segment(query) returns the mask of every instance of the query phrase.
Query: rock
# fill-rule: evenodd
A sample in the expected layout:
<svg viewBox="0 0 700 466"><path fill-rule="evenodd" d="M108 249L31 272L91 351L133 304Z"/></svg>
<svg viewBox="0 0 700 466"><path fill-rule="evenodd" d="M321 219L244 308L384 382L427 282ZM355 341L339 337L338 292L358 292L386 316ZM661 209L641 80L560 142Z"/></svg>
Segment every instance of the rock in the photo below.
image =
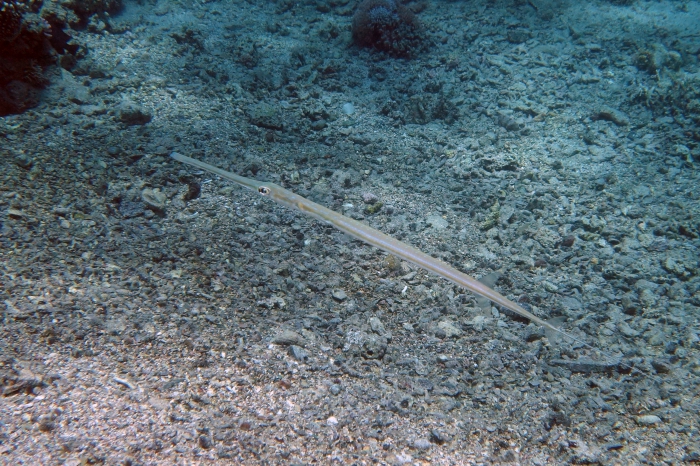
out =
<svg viewBox="0 0 700 466"><path fill-rule="evenodd" d="M212 447L212 442L210 438L206 435L200 435L198 439L198 443L201 448L208 449Z"/></svg>
<svg viewBox="0 0 700 466"><path fill-rule="evenodd" d="M362 356L367 359L382 359L386 351L387 347L387 343L385 339L374 335L367 335L362 345Z"/></svg>
<svg viewBox="0 0 700 466"><path fill-rule="evenodd" d="M506 37L508 41L513 44L520 44L525 42L532 37L532 33L526 29L518 28L520 29L511 29L507 31Z"/></svg>
<svg viewBox="0 0 700 466"><path fill-rule="evenodd" d="M629 119L626 114L618 110L608 107L602 107L590 117L594 120L604 120L613 122L616 126L628 126L630 123Z"/></svg>
<svg viewBox="0 0 700 466"><path fill-rule="evenodd" d="M629 326L630 325L623 321L617 324L617 327L621 334L627 337L632 338L638 337L640 334L640 332L636 331Z"/></svg>
<svg viewBox="0 0 700 466"><path fill-rule="evenodd" d="M294 345L302 347L305 346L306 342L302 336L295 332L290 330L285 330L274 338L273 337L272 343L285 346L290 345Z"/></svg>
<svg viewBox="0 0 700 466"><path fill-rule="evenodd" d="M306 362L309 358L309 353L305 350L299 346L295 345L291 345L289 348L288 353L290 355L300 362Z"/></svg>
<svg viewBox="0 0 700 466"><path fill-rule="evenodd" d="M27 170L31 169L33 165L33 159L28 156L29 155L23 153L15 157L15 162L19 167L24 169Z"/></svg>
<svg viewBox="0 0 700 466"><path fill-rule="evenodd" d="M360 174L356 171L352 169L342 171L344 170L336 170L333 174L331 179L334 186L338 186L344 188L350 188L360 183Z"/></svg>
<svg viewBox="0 0 700 466"><path fill-rule="evenodd" d="M411 445L414 449L421 450L425 450L430 449L431 445L430 441L427 439L421 438L413 441Z"/></svg>
<svg viewBox="0 0 700 466"><path fill-rule="evenodd" d="M448 321L442 321L437 324L437 328L444 332L445 338L457 337L461 335L462 331L458 328L452 322Z"/></svg>
<svg viewBox="0 0 700 466"><path fill-rule="evenodd" d="M155 211L160 213L164 212L165 208L165 204L167 197L158 189L153 189L147 188L142 191L141 196L142 200L146 206Z"/></svg>
<svg viewBox="0 0 700 466"><path fill-rule="evenodd" d="M343 290L337 289L332 291L332 296L336 301L341 302L345 301L347 299L347 295Z"/></svg>
<svg viewBox="0 0 700 466"><path fill-rule="evenodd" d="M396 464L401 465L411 463L413 460L412 456L402 452L403 453L399 453L394 457L395 463Z"/></svg>
<svg viewBox="0 0 700 466"><path fill-rule="evenodd" d="M327 125L327 124L325 120L319 120L311 123L311 129L315 131L319 131L325 129Z"/></svg>
<svg viewBox="0 0 700 466"><path fill-rule="evenodd" d="M438 445L442 445L450 441L451 437L444 432L440 431L434 428L431 432L430 437L430 441Z"/></svg>
<svg viewBox="0 0 700 466"><path fill-rule="evenodd" d="M576 360L568 360L556 359L549 362L550 365L555 365L562 366L573 372L591 373L596 372L606 372L614 370L619 367L619 362L601 361L596 361L586 358L580 358Z"/></svg>
<svg viewBox="0 0 700 466"><path fill-rule="evenodd" d="M140 202L126 201L122 201L119 206L119 211L123 218L133 218L144 214L145 208L144 203Z"/></svg>
<svg viewBox="0 0 700 466"><path fill-rule="evenodd" d="M545 337L545 332L543 328L539 326L533 325L528 325L523 332L523 339L528 342L531 342L539 340Z"/></svg>
<svg viewBox="0 0 700 466"><path fill-rule="evenodd" d="M61 100L67 99L73 103L81 105L87 103L90 99L90 89L79 82L74 75L65 69L61 69L61 75L59 79L53 83L51 87L46 91L50 98Z"/></svg>
<svg viewBox="0 0 700 466"><path fill-rule="evenodd" d="M449 225L446 219L438 215L431 215L433 216L429 216L426 220L426 223L430 224L434 229L439 230L446 229Z"/></svg>
<svg viewBox="0 0 700 466"><path fill-rule="evenodd" d="M284 124L283 115L279 107L263 102L262 102L249 108L248 115L252 124L259 127L267 129L278 130L284 129Z"/></svg>
<svg viewBox="0 0 700 466"><path fill-rule="evenodd" d="M152 117L150 113L143 107L133 102L125 101L118 108L118 120L130 126L135 125L143 125L151 121Z"/></svg>
<svg viewBox="0 0 700 466"><path fill-rule="evenodd" d="M20 219L24 217L25 217L25 215L22 210L14 208L8 208L7 213L8 217L16 219Z"/></svg>
<svg viewBox="0 0 700 466"><path fill-rule="evenodd" d="M385 328L383 324L380 319L376 317L372 317L369 322L370 324L371 330L380 335L384 335L386 332Z"/></svg>
<svg viewBox="0 0 700 466"><path fill-rule="evenodd" d="M353 104L349 102L346 102L342 107L343 113L347 115L351 115L355 112L355 108Z"/></svg>
<svg viewBox="0 0 700 466"><path fill-rule="evenodd" d="M638 416L636 419L637 424L644 426L650 426L658 424L662 422L662 421L658 416L654 415L644 415L642 416Z"/></svg>
<svg viewBox="0 0 700 466"><path fill-rule="evenodd" d="M378 201L378 197L372 193L367 192L362 194L362 198L364 203L370 205L374 204Z"/></svg>

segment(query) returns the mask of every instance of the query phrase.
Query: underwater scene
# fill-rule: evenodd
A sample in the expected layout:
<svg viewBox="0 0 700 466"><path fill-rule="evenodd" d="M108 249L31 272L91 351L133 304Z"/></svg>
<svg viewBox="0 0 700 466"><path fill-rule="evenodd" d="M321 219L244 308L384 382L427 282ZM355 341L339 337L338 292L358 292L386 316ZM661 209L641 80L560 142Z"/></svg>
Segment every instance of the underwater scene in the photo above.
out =
<svg viewBox="0 0 700 466"><path fill-rule="evenodd" d="M696 464L700 459L700 8L698 0L247 0L0 0L0 464L63 465L435 465Z"/></svg>

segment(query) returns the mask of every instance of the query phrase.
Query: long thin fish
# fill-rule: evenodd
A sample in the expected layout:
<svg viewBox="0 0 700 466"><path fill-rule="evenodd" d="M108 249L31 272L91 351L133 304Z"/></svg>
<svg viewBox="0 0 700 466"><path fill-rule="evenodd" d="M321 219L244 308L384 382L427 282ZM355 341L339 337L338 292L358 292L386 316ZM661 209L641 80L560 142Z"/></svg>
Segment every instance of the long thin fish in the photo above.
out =
<svg viewBox="0 0 700 466"><path fill-rule="evenodd" d="M512 311L547 329L551 330L600 353L613 361L618 359L538 317L489 287L470 276L457 270L444 262L362 223L347 217L272 183L257 181L237 175L201 161L173 152L171 158L218 175L249 189L254 190L280 204L300 211L323 222L331 225L343 232L366 243L376 247L434 273L470 291ZM647 377L648 375L634 368ZM621 363L623 367L631 368Z"/></svg>

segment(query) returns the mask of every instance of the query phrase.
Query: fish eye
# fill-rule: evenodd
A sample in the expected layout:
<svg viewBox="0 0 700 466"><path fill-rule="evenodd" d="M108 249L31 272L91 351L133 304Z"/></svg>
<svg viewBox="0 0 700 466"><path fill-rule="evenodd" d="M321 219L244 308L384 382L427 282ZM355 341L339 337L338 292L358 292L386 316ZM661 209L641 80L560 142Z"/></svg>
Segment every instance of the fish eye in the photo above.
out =
<svg viewBox="0 0 700 466"><path fill-rule="evenodd" d="M260 186L258 189L259 193L263 195L267 195L271 192L270 188L269 188L265 186Z"/></svg>

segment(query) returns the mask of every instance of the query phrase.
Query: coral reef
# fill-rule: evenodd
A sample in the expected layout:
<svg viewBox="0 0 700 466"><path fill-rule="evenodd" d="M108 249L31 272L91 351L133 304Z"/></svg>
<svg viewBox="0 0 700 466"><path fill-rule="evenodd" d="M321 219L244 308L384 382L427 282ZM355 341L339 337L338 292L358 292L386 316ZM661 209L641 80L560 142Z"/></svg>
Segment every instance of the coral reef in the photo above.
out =
<svg viewBox="0 0 700 466"><path fill-rule="evenodd" d="M38 101L39 91L49 83L49 72L51 65L58 63L67 68L75 64L75 55L78 51L78 46L72 43L70 34L64 31L68 26L83 26L94 16L109 12L115 12L122 8L122 0L89 0L85 1L71 0L0 0L0 116L21 112L36 105Z"/></svg>
<svg viewBox="0 0 700 466"><path fill-rule="evenodd" d="M94 14L101 14L105 12L110 13L117 13L123 6L122 0L69 0L62 3L65 7L75 12L83 20Z"/></svg>
<svg viewBox="0 0 700 466"><path fill-rule="evenodd" d="M412 56L422 48L424 40L420 24L412 11L394 0L364 0L358 7L354 15L352 29L354 41L360 46L375 48L389 53L396 56Z"/></svg>
<svg viewBox="0 0 700 466"><path fill-rule="evenodd" d="M0 5L0 116L20 112L37 104L38 90L47 84L48 80L44 72L44 67L55 61L55 53L50 42L51 25L37 14L41 4L32 0L4 0Z"/></svg>
<svg viewBox="0 0 700 466"><path fill-rule="evenodd" d="M0 41L5 42L11 42L18 36L21 31L22 21L22 17L27 6L22 2L10 1L3 1L0 5Z"/></svg>

